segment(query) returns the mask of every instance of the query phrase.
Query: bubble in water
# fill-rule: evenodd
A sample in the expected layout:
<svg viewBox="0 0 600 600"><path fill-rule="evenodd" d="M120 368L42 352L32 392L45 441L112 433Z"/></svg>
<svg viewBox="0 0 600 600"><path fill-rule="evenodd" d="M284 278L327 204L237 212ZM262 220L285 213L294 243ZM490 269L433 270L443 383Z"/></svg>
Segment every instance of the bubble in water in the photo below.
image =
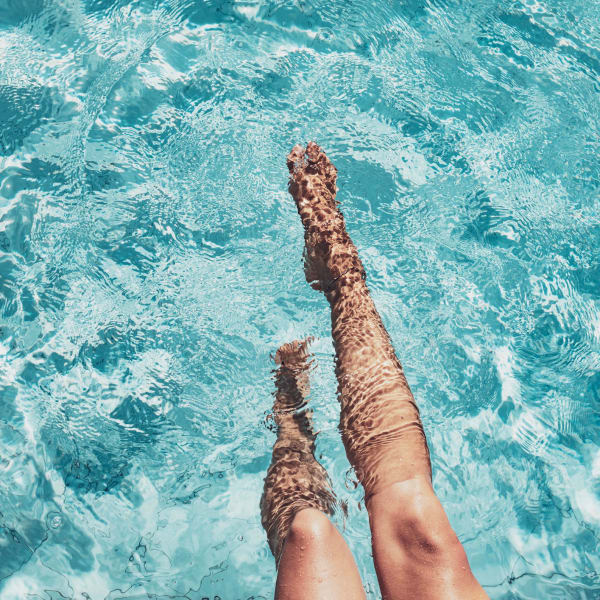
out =
<svg viewBox="0 0 600 600"><path fill-rule="evenodd" d="M58 512L50 512L47 517L47 523L49 528L53 529L57 529L61 527L63 523L63 516Z"/></svg>

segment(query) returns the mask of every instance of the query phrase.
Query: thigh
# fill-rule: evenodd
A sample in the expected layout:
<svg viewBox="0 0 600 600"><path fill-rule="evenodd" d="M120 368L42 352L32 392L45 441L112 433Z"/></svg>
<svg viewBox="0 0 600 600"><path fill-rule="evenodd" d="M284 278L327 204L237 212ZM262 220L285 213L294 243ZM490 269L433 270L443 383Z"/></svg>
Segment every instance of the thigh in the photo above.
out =
<svg viewBox="0 0 600 600"><path fill-rule="evenodd" d="M278 574L274 600L362 600L366 598L361 579L354 559L346 543L340 533L324 514L315 509L307 508L297 513L290 527L278 567Z"/></svg>

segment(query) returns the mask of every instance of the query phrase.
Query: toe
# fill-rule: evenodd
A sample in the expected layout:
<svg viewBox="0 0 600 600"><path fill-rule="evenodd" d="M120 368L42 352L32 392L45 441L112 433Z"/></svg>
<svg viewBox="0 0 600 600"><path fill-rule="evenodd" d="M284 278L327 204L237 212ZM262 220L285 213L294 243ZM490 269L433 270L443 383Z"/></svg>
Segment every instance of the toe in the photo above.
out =
<svg viewBox="0 0 600 600"><path fill-rule="evenodd" d="M287 157L287 165L289 170L292 174L301 167L305 165L305 149L300 144L296 144L291 150Z"/></svg>
<svg viewBox="0 0 600 600"><path fill-rule="evenodd" d="M295 340L289 343L283 344L277 351L274 358L275 363L279 365L286 365L290 366L305 363L309 355L308 350L308 346L312 341L313 337L309 337L304 340Z"/></svg>

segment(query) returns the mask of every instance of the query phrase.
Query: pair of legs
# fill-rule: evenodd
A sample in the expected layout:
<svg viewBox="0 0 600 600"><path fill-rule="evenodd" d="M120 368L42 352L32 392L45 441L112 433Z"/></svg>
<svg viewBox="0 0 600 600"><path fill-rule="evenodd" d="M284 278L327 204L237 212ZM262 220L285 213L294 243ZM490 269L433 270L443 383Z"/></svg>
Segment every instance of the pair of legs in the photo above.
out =
<svg viewBox="0 0 600 600"><path fill-rule="evenodd" d="M337 171L318 146L310 142L306 148L297 145L288 156L289 186L305 229L305 273L310 285L324 293L330 305L341 413L340 428L347 456L363 486L372 535L373 558L384 600L414 599L475 600L488 598L470 571L467 557L432 487L429 454L419 412L389 338L366 286L364 269L335 202ZM315 436L307 408L309 358L306 341L283 345L276 354L276 390L273 417L278 428L277 437L261 503L262 520L279 569L275 594L276 600L357 600L365 598L362 582L348 546L329 519L336 503L327 474L314 457Z"/></svg>

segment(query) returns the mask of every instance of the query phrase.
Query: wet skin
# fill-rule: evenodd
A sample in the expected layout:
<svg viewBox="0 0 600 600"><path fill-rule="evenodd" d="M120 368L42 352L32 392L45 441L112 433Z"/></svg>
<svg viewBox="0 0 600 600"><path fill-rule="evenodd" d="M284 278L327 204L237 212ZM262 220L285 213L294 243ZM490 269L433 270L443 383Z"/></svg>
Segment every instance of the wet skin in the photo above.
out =
<svg viewBox="0 0 600 600"><path fill-rule="evenodd" d="M487 596L471 572L465 553L431 485L431 468L427 443L417 407L389 337L368 291L365 272L335 199L337 171L319 147L311 141L306 148L294 146L287 160L290 176L289 190L295 201L305 232L305 275L312 287L324 293L330 305L340 404L340 429L347 456L364 488L372 535L373 558L384 600L415 599L483 599ZM365 598L356 565L339 532L325 515L332 513L335 500L326 473L313 456L314 438L306 412L294 416L293 403L304 406L308 387L308 355L305 341L284 345L278 352L277 390L274 411L278 434L261 504L263 522L278 565L277 600L293 600L303 598L344 599Z"/></svg>

